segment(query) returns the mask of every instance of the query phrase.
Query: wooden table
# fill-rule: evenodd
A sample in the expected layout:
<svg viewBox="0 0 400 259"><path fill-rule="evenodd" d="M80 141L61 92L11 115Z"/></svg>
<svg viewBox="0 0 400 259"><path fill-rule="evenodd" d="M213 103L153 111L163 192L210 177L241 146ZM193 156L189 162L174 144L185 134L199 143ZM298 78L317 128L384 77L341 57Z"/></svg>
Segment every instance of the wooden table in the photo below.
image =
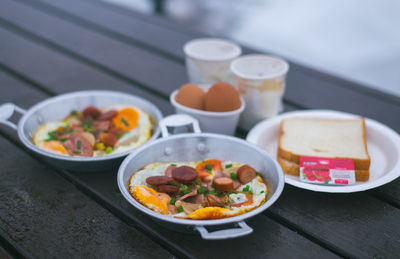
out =
<svg viewBox="0 0 400 259"><path fill-rule="evenodd" d="M311 192L286 185L282 196L270 209L248 221L255 230L253 234L240 238L222 241L204 241L197 235L182 234L168 230L134 208L124 200L117 187L116 170L93 173L77 173L58 170L47 165L22 146L15 132L5 126L0 126L0 159L1 163L0 200L0 258L12 256L48 258L52 257L65 258L88 257L110 258L135 257L264 258L322 258L347 257L370 258L397 258L400 254L400 179L371 191L349 194L331 194ZM193 38L205 36L159 18L146 16L93 0L1 0L0 8L0 103L13 102L25 109L42 100L61 93L86 89L105 89L122 91L146 98L157 105L166 115L174 112L168 100L169 93L187 81L182 50L183 44ZM286 111L315 108L332 109L354 113L373 118L400 132L400 98L393 96L329 75L291 63L284 102ZM245 53L255 52L246 48Z"/></svg>

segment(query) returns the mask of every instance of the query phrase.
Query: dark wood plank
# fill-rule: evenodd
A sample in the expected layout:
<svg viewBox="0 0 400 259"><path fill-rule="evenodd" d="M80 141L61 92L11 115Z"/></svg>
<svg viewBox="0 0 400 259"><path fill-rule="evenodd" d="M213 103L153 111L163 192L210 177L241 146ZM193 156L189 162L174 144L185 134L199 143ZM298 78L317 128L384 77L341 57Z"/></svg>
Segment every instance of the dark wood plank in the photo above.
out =
<svg viewBox="0 0 400 259"><path fill-rule="evenodd" d="M35 39L52 48L78 57L81 61L96 65L104 69L104 71L119 76L123 78L127 78L140 85L144 85L155 90L160 90L165 96L169 96L170 92L180 86L188 80L181 75L185 75L185 70L183 65L175 61L161 57L151 52L113 39L96 32L58 18L36 9L13 1L6 0L1 2L0 15L3 18L35 34ZM12 18L23 10L24 14L20 19L14 20Z"/></svg>
<svg viewBox="0 0 400 259"><path fill-rule="evenodd" d="M139 96L143 97L153 102L157 102L158 106L165 115L174 111L168 101L164 100L148 91L144 90L138 86L106 74L92 67L65 55L34 43L26 39L0 27L0 33L2 36L2 41L0 41L0 63L5 64L11 69L17 73L23 72L26 77L39 84L46 91L54 93L58 93L82 90L87 89L112 90L127 92ZM24 59L24 63L19 61ZM7 87L6 85L1 87Z"/></svg>
<svg viewBox="0 0 400 259"><path fill-rule="evenodd" d="M400 213L399 209L363 193L341 194L331 194L306 191L293 187L287 185L283 194L278 201L268 212L288 222L301 230L305 231L310 235L317 238L325 243L331 244L339 251L348 252L351 257L369 258L373 257L392 258L396 255L400 254L400 248L399 244L400 236L400 225L397 224Z"/></svg>
<svg viewBox="0 0 400 259"><path fill-rule="evenodd" d="M7 259L11 259L13 258L4 248L0 246L0 258Z"/></svg>
<svg viewBox="0 0 400 259"><path fill-rule="evenodd" d="M136 257L173 257L168 252L144 235L127 225L77 190L74 186L55 174L52 170L32 158L0 135L0 157L2 165L0 188L1 203L0 210L0 228L5 234L22 248L32 257L45 258L60 257L64 258L80 256L100 257L104 258L109 257L127 258Z"/></svg>
<svg viewBox="0 0 400 259"><path fill-rule="evenodd" d="M117 215L130 225L134 226L152 236L158 236L158 241L166 243L163 244L171 247L182 256L209 257L213 255L217 256L221 254L221 245L229 249L228 254L232 256L238 255L260 257L260 252L265 253L265 257L289 256L292 254L298 254L300 258L314 257L319 255L323 255L327 257L335 257L333 254L283 226L262 215L256 217L250 221L250 225L256 228L256 232L250 236L232 241L208 242L201 240L200 236L175 233L156 224L147 216L136 210L124 200L118 189L115 179L115 172L96 172L95 177L94 174L77 174L61 171L57 172L62 175L97 201ZM24 100L19 100L18 95L14 92L24 92L35 91L31 87L20 81L9 77L11 76L0 71L0 82L6 82L13 86L16 91L10 91L0 97L0 102L8 101L12 101L24 107ZM16 135L1 126L0 131L15 141L18 141ZM245 250L239 245L244 243L255 248L250 251ZM34 95L40 100L44 98L43 94L37 93ZM300 249L303 247L309 247L308 250ZM207 247L206 252L203 247Z"/></svg>
<svg viewBox="0 0 400 259"><path fill-rule="evenodd" d="M400 112L400 98L383 93L375 89L370 89L354 83L291 63L291 70L288 76L288 87L284 98L292 103L309 108L332 109L350 112L376 119L392 127L396 130L400 131L400 118L394 118L390 114ZM170 37L161 32L163 27L157 24L151 23L138 14L139 18L135 18L135 13L131 11L129 16L118 13L94 1L77 1L73 3L62 1L51 1L43 0L32 4L47 11L56 12L56 15L61 15L68 20L101 32L129 44L150 45L154 49L179 57L182 61L182 47L185 42L194 37L186 33L179 33L175 30ZM244 53L251 53L255 51L244 48ZM171 32L171 26L163 31ZM375 107L375 109L366 109L366 107ZM170 23L164 22L164 27ZM172 45L175 49L171 50ZM150 31L153 32L150 37Z"/></svg>
<svg viewBox="0 0 400 259"><path fill-rule="evenodd" d="M295 255L298 258L331 257L334 255L299 235L294 232L275 222L263 215L259 215L246 222L254 229L254 233L245 237L228 240L214 241L204 241L197 235L184 234L171 231L158 225L154 227L158 234L187 249L190 254L196 257L205 258L236 258L289 258ZM121 214L132 220L132 215L137 216L137 211L123 199L114 180L115 176L107 172L98 172L102 176L95 179L89 175L82 175L78 177L76 173L69 173L72 178L79 179L79 184L90 185L96 189L102 191L100 195L105 200L114 201L113 205ZM151 218L140 214L140 219L148 224L153 224ZM307 246L307 250L302 248ZM204 251L205 247L207 251Z"/></svg>

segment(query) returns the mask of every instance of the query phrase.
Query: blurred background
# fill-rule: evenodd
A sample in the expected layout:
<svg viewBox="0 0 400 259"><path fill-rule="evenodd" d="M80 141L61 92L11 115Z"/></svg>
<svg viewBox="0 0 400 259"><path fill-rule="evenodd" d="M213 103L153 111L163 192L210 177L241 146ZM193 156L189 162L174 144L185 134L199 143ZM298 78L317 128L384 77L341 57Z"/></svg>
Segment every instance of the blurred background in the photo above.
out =
<svg viewBox="0 0 400 259"><path fill-rule="evenodd" d="M109 2L147 14L157 14L179 23L189 26L199 31L212 35L230 38L242 44L264 52L270 52L295 62L355 81L374 88L400 96L400 0L337 0L333 1L305 0L205 0L198 1L194 0L98 0Z"/></svg>

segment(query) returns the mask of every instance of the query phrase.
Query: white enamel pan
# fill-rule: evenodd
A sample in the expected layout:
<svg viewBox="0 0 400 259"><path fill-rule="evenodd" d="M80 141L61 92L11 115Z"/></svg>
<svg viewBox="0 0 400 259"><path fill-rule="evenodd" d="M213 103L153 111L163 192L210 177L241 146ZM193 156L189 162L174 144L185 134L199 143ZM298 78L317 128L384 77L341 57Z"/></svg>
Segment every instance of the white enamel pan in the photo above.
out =
<svg viewBox="0 0 400 259"><path fill-rule="evenodd" d="M106 106L121 104L133 105L138 107L149 113L153 120L152 137L147 141L150 142L157 138L160 132L160 128L158 123L162 118L162 114L156 106L145 99L125 93L113 91L106 91L95 90L91 91L79 91L61 95L47 99L33 106L27 111L11 103L7 103L0 106L0 124L4 124L9 126L18 132L19 139L25 146L54 166L61 169L67 169L75 171L96 171L117 168L123 158L127 156L130 151L96 157L83 157L65 156L52 153L35 146L32 141L32 137L36 130L44 123L61 120L70 114L71 110L81 110L90 105L93 105L100 108ZM17 125L8 120L15 111L23 115Z"/></svg>
<svg viewBox="0 0 400 259"><path fill-rule="evenodd" d="M284 176L281 168L277 162L269 156L267 152L241 139L224 135L201 133L197 120L187 115L180 114L166 117L160 123L163 138L154 141L136 149L124 160L119 169L117 181L121 192L127 201L139 210L151 216L164 226L177 231L190 232L198 231L201 235L203 239L223 239L239 237L249 234L253 231L245 222L245 220L258 214L270 207L279 198L284 186ZM209 158L223 160L228 160L250 165L260 172L268 188L267 201L262 205L254 210L238 216L220 219L210 220L198 220L180 219L161 214L153 211L144 206L135 200L129 192L129 179L132 174L150 163L159 162L177 162L203 160ZM169 136L168 129L173 128L179 129L186 126L192 127L195 133L185 133ZM207 226L218 226L226 229L210 232L206 229ZM227 229L226 224L231 224ZM237 226L232 229L232 224Z"/></svg>

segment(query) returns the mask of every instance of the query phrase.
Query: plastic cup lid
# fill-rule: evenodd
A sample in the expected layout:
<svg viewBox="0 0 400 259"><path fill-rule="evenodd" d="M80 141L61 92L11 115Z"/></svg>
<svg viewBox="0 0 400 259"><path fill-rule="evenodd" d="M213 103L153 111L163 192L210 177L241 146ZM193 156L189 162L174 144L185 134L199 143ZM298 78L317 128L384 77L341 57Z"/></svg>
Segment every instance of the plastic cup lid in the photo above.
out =
<svg viewBox="0 0 400 259"><path fill-rule="evenodd" d="M211 61L222 61L232 59L239 56L241 53L241 48L236 44L232 42L226 40L214 38L204 38L192 40L188 42L184 45L184 51L187 56L198 59L202 60Z"/></svg>
<svg viewBox="0 0 400 259"><path fill-rule="evenodd" d="M232 62L230 67L233 74L237 76L245 79L256 80L261 80L272 79L286 74L289 70L289 66L287 62L282 59L276 57L265 55L247 55L236 59Z"/></svg>

